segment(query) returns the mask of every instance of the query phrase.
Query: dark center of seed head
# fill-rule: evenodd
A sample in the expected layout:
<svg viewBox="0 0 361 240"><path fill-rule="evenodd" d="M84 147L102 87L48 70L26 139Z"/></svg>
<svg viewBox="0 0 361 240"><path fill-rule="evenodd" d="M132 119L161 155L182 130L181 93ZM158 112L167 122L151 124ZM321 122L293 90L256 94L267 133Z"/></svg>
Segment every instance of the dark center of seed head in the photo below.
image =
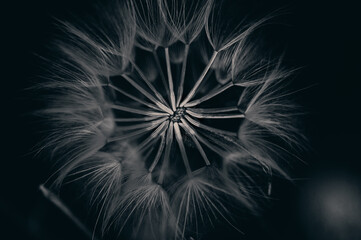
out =
<svg viewBox="0 0 361 240"><path fill-rule="evenodd" d="M183 107L177 107L175 111L174 110L173 115L170 115L169 120L170 120L174 122L181 122L181 120L183 117L186 111L187 110Z"/></svg>

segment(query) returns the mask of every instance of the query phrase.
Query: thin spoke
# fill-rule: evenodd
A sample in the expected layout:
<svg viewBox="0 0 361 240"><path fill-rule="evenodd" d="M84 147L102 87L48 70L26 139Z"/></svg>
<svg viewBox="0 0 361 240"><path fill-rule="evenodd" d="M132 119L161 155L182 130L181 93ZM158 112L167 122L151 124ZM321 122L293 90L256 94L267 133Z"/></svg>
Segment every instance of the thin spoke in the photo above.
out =
<svg viewBox="0 0 361 240"><path fill-rule="evenodd" d="M109 87L113 88L116 91L128 97L129 98L134 100L148 107L159 111L160 110L161 110L160 108L155 105L148 103L128 93L111 84L109 84Z"/></svg>
<svg viewBox="0 0 361 240"><path fill-rule="evenodd" d="M214 142L216 143L216 145L221 147L227 151L230 152L231 152L235 149L233 149L229 146L234 145L236 147L240 147L239 144L236 143L236 139L231 139L228 137L223 135L222 137L223 139L221 140L213 135L208 133L203 133L210 139ZM225 142L226 141L228 142Z"/></svg>
<svg viewBox="0 0 361 240"><path fill-rule="evenodd" d="M176 110L175 99L174 87L172 74L170 61L169 54L169 47L165 48L165 54L167 70L168 80L169 90L170 94L171 106L174 112Z"/></svg>
<svg viewBox="0 0 361 240"><path fill-rule="evenodd" d="M152 143L141 151L143 152L148 149L149 146L150 148L145 154L144 153L143 159L149 159L149 157L153 151L155 147L153 143L156 141L154 140L151 142Z"/></svg>
<svg viewBox="0 0 361 240"><path fill-rule="evenodd" d="M117 126L117 129L124 131L126 131L138 129L147 127L152 126L155 124L159 124L169 118L167 117L163 118L156 120L152 120L154 121L138 124L136 124L128 126Z"/></svg>
<svg viewBox="0 0 361 240"><path fill-rule="evenodd" d="M117 122L140 122L149 121L162 117L160 116L150 116L148 117L131 118L115 118L114 121Z"/></svg>
<svg viewBox="0 0 361 240"><path fill-rule="evenodd" d="M166 124L169 122L165 121L149 136L136 148L141 149L144 147L149 143L156 139L163 134L166 130Z"/></svg>
<svg viewBox="0 0 361 240"><path fill-rule="evenodd" d="M164 179L164 175L167 167L168 167L169 157L170 159L170 153L173 141L173 125L174 125L172 121L170 121L168 128L166 140L165 147L165 151L163 157L163 161L158 180L158 184L162 184Z"/></svg>
<svg viewBox="0 0 361 240"><path fill-rule="evenodd" d="M225 107L221 108L192 108L187 110L191 110L192 112L201 113L221 113L226 112L239 111L238 107Z"/></svg>
<svg viewBox="0 0 361 240"><path fill-rule="evenodd" d="M161 95L155 88L152 83L148 80L140 68L132 61L131 62L135 69L141 77L143 80L147 85L153 92L156 96L163 104L167 105L167 103L163 97Z"/></svg>
<svg viewBox="0 0 361 240"><path fill-rule="evenodd" d="M213 91L206 95L200 98L189 102L184 105L186 107L190 107L195 106L214 97L220 94L234 85L232 81L220 87L214 91Z"/></svg>
<svg viewBox="0 0 361 240"><path fill-rule="evenodd" d="M262 86L260 90L257 93L251 100L247 107L245 112L249 112L248 111L253 105L259 97L264 91L268 85L268 82L265 82ZM239 103L241 102L239 99Z"/></svg>
<svg viewBox="0 0 361 240"><path fill-rule="evenodd" d="M237 135L237 133L232 132L219 129L211 127L201 123L198 121L194 119L189 116L184 116L191 124L199 128L201 128L208 131L219 134L229 136L236 137Z"/></svg>
<svg viewBox="0 0 361 240"><path fill-rule="evenodd" d="M178 89L177 98L177 100L176 105L178 106L181 100L183 94L184 84L185 75L186 71L188 55L189 51L189 44L185 44L184 55L182 66L180 81Z"/></svg>
<svg viewBox="0 0 361 240"><path fill-rule="evenodd" d="M201 118L216 119L225 119L240 118L244 118L245 116L245 115L240 113L236 114L210 114L200 113L196 113L188 109L187 108L187 112L188 114L197 118Z"/></svg>
<svg viewBox="0 0 361 240"><path fill-rule="evenodd" d="M266 79L264 83L260 89L258 90L256 95L251 99L250 103L249 103L245 112L249 112L247 111L252 107L255 102L264 92L269 85L271 81L272 80ZM267 70L265 74L264 75L263 79L267 78L269 70L268 71L268 67ZM241 98L243 98L243 93L239 101L239 103L241 102Z"/></svg>
<svg viewBox="0 0 361 240"><path fill-rule="evenodd" d="M177 122L175 122L174 125L175 136L179 146L182 158L187 172L187 175L190 176L192 175L192 171L190 167L188 158L186 152L182 137L179 126Z"/></svg>
<svg viewBox="0 0 361 240"><path fill-rule="evenodd" d="M139 109L131 107L128 107L117 104L112 104L108 106L110 107L117 110L133 113L142 115L153 116L167 116L170 114L166 113L158 112L145 110L143 109Z"/></svg>
<svg viewBox="0 0 361 240"><path fill-rule="evenodd" d="M151 174L158 163L163 151L165 144L165 137L164 132L161 136L161 141L156 155L152 163L152 164L149 169L149 171Z"/></svg>
<svg viewBox="0 0 361 240"><path fill-rule="evenodd" d="M209 161L207 156L199 142L195 136L195 133L193 129L186 125L188 124L184 123L179 123L179 124L184 130L188 132L196 146L201 155L204 160L206 165L208 166L210 165L210 161Z"/></svg>
<svg viewBox="0 0 361 240"><path fill-rule="evenodd" d="M208 72L216 57L218 53L217 51L214 51L212 56L209 62L203 71L201 75L197 81L192 89L187 96L182 102L180 105L182 107L189 102L197 91L200 85L204 79L204 78Z"/></svg>
<svg viewBox="0 0 361 240"><path fill-rule="evenodd" d="M151 53L153 53L154 58L156 62L157 67L160 74L163 85L167 92L168 96L170 96L170 94L169 94L167 85L166 81L165 76L162 69L159 58L156 52L156 50L155 50Z"/></svg>
<svg viewBox="0 0 361 240"><path fill-rule="evenodd" d="M49 201L57 208L68 217L69 217L72 222L88 237L92 239L97 240L97 239L94 235L92 238L92 233L88 229L71 211L58 197L57 195L53 193L42 184L40 186L39 184L39 189L43 196Z"/></svg>
<svg viewBox="0 0 361 240"><path fill-rule="evenodd" d="M69 181L66 181L65 184L68 184L77 181L86 177L90 175L93 175L98 174L102 171L104 170L100 169L99 170L100 166L96 166L94 167L90 167L86 169L79 171L76 172L71 174L68 174L68 176L75 176L80 174L84 172L88 172L80 176L73 179Z"/></svg>
<svg viewBox="0 0 361 240"><path fill-rule="evenodd" d="M110 138L108 139L108 143L111 142L118 141L131 138L139 135L147 133L147 131L151 130L159 126L159 122L158 124L154 124L146 128L143 128L137 131L117 137Z"/></svg>
<svg viewBox="0 0 361 240"><path fill-rule="evenodd" d="M146 97L154 103L164 111L169 113L172 114L173 112L166 106L162 103L156 99L143 88L139 85L132 79L128 76L124 74L120 75L125 79L132 85L140 92Z"/></svg>
<svg viewBox="0 0 361 240"><path fill-rule="evenodd" d="M117 137L110 138L108 139L108 143L112 142L119 141L127 139L138 136L138 135L143 134L146 132L143 130L138 130L140 131L136 131L129 134L127 134Z"/></svg>
<svg viewBox="0 0 361 240"><path fill-rule="evenodd" d="M220 156L224 156L225 155L225 151L222 150L215 145L211 143L199 134L195 129L191 127L185 119L183 119L182 122L185 125L183 126L187 126L187 128L191 129L197 139L200 141L205 145L211 150L216 153Z"/></svg>

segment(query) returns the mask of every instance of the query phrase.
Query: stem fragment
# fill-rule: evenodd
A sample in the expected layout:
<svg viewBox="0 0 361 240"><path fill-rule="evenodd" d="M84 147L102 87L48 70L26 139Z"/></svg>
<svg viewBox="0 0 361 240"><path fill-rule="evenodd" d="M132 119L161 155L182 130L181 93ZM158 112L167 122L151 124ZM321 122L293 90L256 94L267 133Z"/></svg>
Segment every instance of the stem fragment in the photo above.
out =
<svg viewBox="0 0 361 240"><path fill-rule="evenodd" d="M184 121L184 123L180 123L179 125L186 131L188 132L196 146L201 155L204 160L206 165L208 166L210 165L210 161L209 161L207 156L199 142L196 137L196 134L194 130Z"/></svg>
<svg viewBox="0 0 361 240"><path fill-rule="evenodd" d="M45 198L48 200L53 204L69 218L70 218L73 223L84 233L90 238L95 240L98 238L95 238L88 228L79 220L63 202L53 193L49 190L43 185L39 185L39 189Z"/></svg>

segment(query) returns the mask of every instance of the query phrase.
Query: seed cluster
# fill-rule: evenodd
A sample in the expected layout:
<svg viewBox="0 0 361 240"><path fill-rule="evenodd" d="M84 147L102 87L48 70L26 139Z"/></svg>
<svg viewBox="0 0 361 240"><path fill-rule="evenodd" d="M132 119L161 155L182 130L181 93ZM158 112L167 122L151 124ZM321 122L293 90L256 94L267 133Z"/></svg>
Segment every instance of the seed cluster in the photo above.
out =
<svg viewBox="0 0 361 240"><path fill-rule="evenodd" d="M186 115L186 109L183 107L177 107L173 114L170 117L169 115L169 120L170 120L174 122L179 122L177 123L181 122L181 120L184 116L185 113Z"/></svg>

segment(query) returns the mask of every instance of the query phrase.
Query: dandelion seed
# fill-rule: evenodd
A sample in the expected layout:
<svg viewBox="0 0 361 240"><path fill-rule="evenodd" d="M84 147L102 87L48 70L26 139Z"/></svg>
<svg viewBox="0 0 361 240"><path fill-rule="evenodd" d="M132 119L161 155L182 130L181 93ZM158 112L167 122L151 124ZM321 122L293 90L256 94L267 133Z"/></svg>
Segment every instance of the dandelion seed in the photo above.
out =
<svg viewBox="0 0 361 240"><path fill-rule="evenodd" d="M129 0L125 1L112 1L107 8L99 8L99 19L89 19L77 23L59 22L67 37L57 43L56 60L47 62L50 66L49 74L37 89L44 90L48 105L37 113L48 121L50 130L40 147L40 151L49 153L51 160L57 164L50 179L55 187L78 185L84 186L95 217L92 221L95 234L115 236L124 235L131 239L196 239L222 221L238 229L232 210L242 208L254 213L258 208L258 199L271 194L271 177L275 174L289 176L278 160L284 160L299 142L300 135L293 123L295 106L282 99L285 95L282 91L283 82L291 75L292 71L283 69L281 58L274 59L258 50L258 42L250 41L258 36L256 30L271 18L271 14L253 21L245 17L232 25L229 18L220 14L227 6L212 0L195 1L181 0ZM264 177L255 179L253 172ZM279 140L289 144L282 145Z"/></svg>

